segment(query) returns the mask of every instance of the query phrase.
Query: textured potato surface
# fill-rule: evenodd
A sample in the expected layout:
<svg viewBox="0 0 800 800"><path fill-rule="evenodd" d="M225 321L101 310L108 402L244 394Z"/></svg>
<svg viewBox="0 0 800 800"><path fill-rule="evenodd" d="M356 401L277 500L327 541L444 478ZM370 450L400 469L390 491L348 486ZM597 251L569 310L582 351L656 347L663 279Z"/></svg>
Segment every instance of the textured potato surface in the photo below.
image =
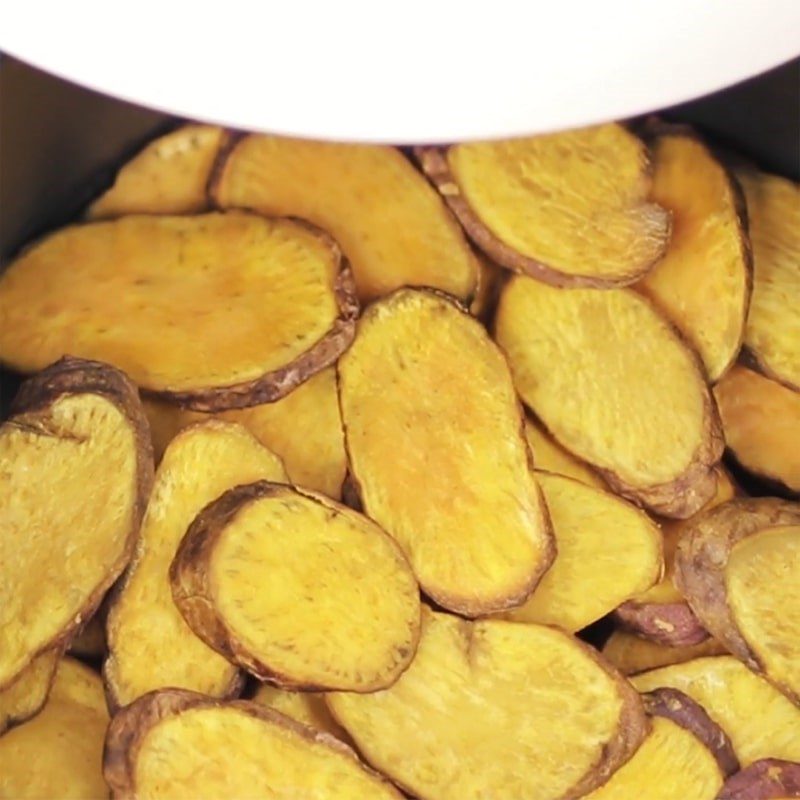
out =
<svg viewBox="0 0 800 800"><path fill-rule="evenodd" d="M334 719L325 702L323 693L287 690L263 682L253 696L252 701L274 709L299 722L330 734L341 740L346 742L350 741L348 734Z"/></svg>
<svg viewBox="0 0 800 800"><path fill-rule="evenodd" d="M267 215L292 216L309 220L331 234L341 246L352 266L360 300L367 301L408 285L435 287L467 300L477 287L478 261L469 248L464 235L437 194L400 151L391 147L327 143L253 134L239 141L227 158L212 194L221 208L248 208Z"/></svg>
<svg viewBox="0 0 800 800"><path fill-rule="evenodd" d="M344 726L368 761L414 795L425 800L474 800L478 798L536 798L540 800L577 796L595 787L631 755L647 731L642 710L626 685L571 636L548 627L495 620L472 622L425 610L419 650L409 668L390 689L370 694L330 693L326 699L337 720Z"/></svg>
<svg viewBox="0 0 800 800"><path fill-rule="evenodd" d="M623 630L615 630L602 648L602 653L605 658L625 675L632 675L648 670L679 663L706 656L722 655L727 652L722 644L712 638L708 638L699 644L673 647L648 640Z"/></svg>
<svg viewBox="0 0 800 800"><path fill-rule="evenodd" d="M35 657L14 680L11 684L0 690L0 735L10 727L26 720L38 712L46 701L60 656L60 650L56 648L45 652Z"/></svg>
<svg viewBox="0 0 800 800"><path fill-rule="evenodd" d="M591 468L555 441L539 422L527 417L525 424L525 434L533 456L534 464L537 469L566 476L599 489L605 489L606 485L600 476Z"/></svg>
<svg viewBox="0 0 800 800"><path fill-rule="evenodd" d="M573 633L598 619L641 590L657 581L662 571L661 538L658 527L646 514L611 494L560 475L537 473L537 478L544 494L553 525L557 551L556 559L531 596L523 605L506 613L506 619L556 625Z"/></svg>
<svg viewBox="0 0 800 800"><path fill-rule="evenodd" d="M445 297L428 291L402 290L372 305L360 320L354 345L338 363L340 403L350 464L366 513L392 535L404 550L424 591L442 606L473 616L516 606L528 596L552 560L553 546L544 506L530 466L520 410L505 360L481 326Z"/></svg>

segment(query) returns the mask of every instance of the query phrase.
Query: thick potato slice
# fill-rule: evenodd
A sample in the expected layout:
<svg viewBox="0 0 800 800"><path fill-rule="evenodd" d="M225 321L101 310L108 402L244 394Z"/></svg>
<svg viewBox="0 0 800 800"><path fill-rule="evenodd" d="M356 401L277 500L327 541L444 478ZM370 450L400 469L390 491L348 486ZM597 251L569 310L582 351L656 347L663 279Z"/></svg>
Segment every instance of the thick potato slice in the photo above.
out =
<svg viewBox="0 0 800 800"><path fill-rule="evenodd" d="M737 462L748 472L773 484L778 491L800 494L800 394L743 366L736 365L714 389L729 451Z"/></svg>
<svg viewBox="0 0 800 800"><path fill-rule="evenodd" d="M415 660L392 688L371 694L330 693L325 697L336 719L345 727L366 760L420 800L466 800L528 797L540 800L580 796L602 783L633 754L648 730L641 703L628 684L587 646L568 634L549 627L494 620L469 621L424 609L422 635Z"/></svg>
<svg viewBox="0 0 800 800"><path fill-rule="evenodd" d="M90 659L103 659L107 653L105 634L105 615L95 614L75 637L70 644L69 649L70 654Z"/></svg>
<svg viewBox="0 0 800 800"><path fill-rule="evenodd" d="M371 306L361 318L353 347L338 363L339 395L351 473L366 513L394 537L403 548L424 591L439 604L469 617L515 607L527 598L554 558L554 546L545 507L530 466L521 413L505 360L480 324L443 295L424 290L401 290Z"/></svg>
<svg viewBox="0 0 800 800"><path fill-rule="evenodd" d="M792 697L800 702L800 595L798 589L800 574L800 504L768 498L732 500L702 515L684 534L675 555L675 583L702 623L727 649L752 669L762 672Z"/></svg>
<svg viewBox="0 0 800 800"><path fill-rule="evenodd" d="M800 798L800 763L768 758L755 762L728 779L717 797L717 800L788 800L792 798Z"/></svg>
<svg viewBox="0 0 800 800"><path fill-rule="evenodd" d="M167 690L148 694L120 711L113 719L108 732L104 757L104 774L115 799L170 800L175 797L216 800L220 798L296 798L306 800L400 800L401 796L386 780L360 763L351 749L327 733L317 731L258 703L243 701L223 703L189 691Z"/></svg>
<svg viewBox="0 0 800 800"><path fill-rule="evenodd" d="M104 738L109 720L100 676L74 659L67 657L60 660L49 696L42 710L33 718L5 734L0 740L0 797L18 800L51 798L83 800L106 800L109 791L102 774L102 758Z"/></svg>
<svg viewBox="0 0 800 800"><path fill-rule="evenodd" d="M648 692L661 687L672 687L684 692L702 706L713 720L728 734L741 765L746 766L759 758L774 757L792 760L800 760L800 709L768 682L751 671L732 655L701 658L648 671L629 678L639 691Z"/></svg>
<svg viewBox="0 0 800 800"><path fill-rule="evenodd" d="M800 260L800 185L780 177L750 169L742 169L736 172L746 197L754 259L754 286L744 339L747 349L763 373L800 392Z"/></svg>
<svg viewBox="0 0 800 800"><path fill-rule="evenodd" d="M289 220L270 220L242 213L180 217L137 216L61 229L24 252L0 278L0 360L24 372L35 371L66 352L105 360L125 370L142 389L205 412L254 405L278 399L318 371L331 364L348 345L353 337L357 307L347 266L343 264L337 246L322 232Z"/></svg>
<svg viewBox="0 0 800 800"><path fill-rule="evenodd" d="M0 689L10 683L40 653L66 645L90 616L131 558L152 481L153 463L147 424L135 389L121 372L101 363L65 358L24 383L15 399L11 417L0 426L0 520Z"/></svg>
<svg viewBox="0 0 800 800"><path fill-rule="evenodd" d="M328 143L252 134L236 142L222 163L211 188L213 198L220 208L244 208L268 215L301 217L328 231L341 246L352 266L359 298L365 302L407 285L434 287L466 300L475 292L479 263L445 204L401 152L393 147Z"/></svg>
<svg viewBox="0 0 800 800"><path fill-rule="evenodd" d="M630 675L664 666L685 662L699 657L721 655L727 653L723 645L712 638L707 638L698 644L686 646L670 646L651 641L621 630L615 630L606 642L602 649L603 656L625 675Z"/></svg>
<svg viewBox="0 0 800 800"><path fill-rule="evenodd" d="M142 525L140 540L130 567L110 606L106 624L109 655L104 665L104 674L110 703L115 707L126 705L146 692L163 687L185 688L216 696L229 696L238 692L242 684L238 669L212 650L192 632L173 603L169 578L169 567L187 528L204 507L232 487L260 479L284 480L286 475L280 460L239 425L215 419L184 429L168 446L157 472L153 490Z"/></svg>
<svg viewBox="0 0 800 800"><path fill-rule="evenodd" d="M497 263L556 286L608 286L629 284L645 273L662 254L669 236L669 213L647 200L650 184L648 155L643 143L623 127L614 123L550 135L504 141L456 144L447 149L425 148L417 152L422 166L460 220L471 239Z"/></svg>
<svg viewBox="0 0 800 800"><path fill-rule="evenodd" d="M672 233L664 256L637 286L678 328L702 358L707 374L712 381L719 379L737 357L742 340L750 297L752 262L746 227L744 199L735 181L701 141L690 133L676 131L657 136L653 143L654 169L651 198L672 214Z"/></svg>
<svg viewBox="0 0 800 800"><path fill-rule="evenodd" d="M337 395L335 369L330 367L314 375L287 395L279 400L245 409L237 409L217 414L219 418L244 425L258 440L281 458L292 483L339 499L346 472L346 455ZM144 407L150 424L156 461L160 459L167 445L180 430L189 424L209 419L209 415L159 401L145 400Z"/></svg>
<svg viewBox="0 0 800 800"><path fill-rule="evenodd" d="M208 209L207 184L218 152L227 135L220 127L190 124L182 127L156 139L148 144L119 170L113 185L88 208L87 217L94 220L133 214L185 214L198 213Z"/></svg>
<svg viewBox="0 0 800 800"><path fill-rule="evenodd" d="M189 528L169 569L174 601L190 626L206 643L259 678L289 689L371 691L391 685L413 657L419 636L420 614L419 590L411 569L397 544L368 518L319 494L307 493L288 486L263 481L233 488L203 510Z"/></svg>
<svg viewBox="0 0 800 800"><path fill-rule="evenodd" d="M347 733L334 719L325 702L323 693L287 690L264 682L258 688L251 700L274 709L299 722L329 734L344 742L349 743L350 739Z"/></svg>
<svg viewBox="0 0 800 800"><path fill-rule="evenodd" d="M692 515L713 497L717 479L713 468L722 455L723 443L717 412L696 358L644 298L632 290L556 289L524 276L514 276L502 292L496 320L496 337L509 359L517 391L561 445L596 467L614 490L664 516L684 518Z"/></svg>
<svg viewBox="0 0 800 800"><path fill-rule="evenodd" d="M38 713L46 701L61 654L60 648L55 648L36 656L11 684L0 690L0 735L10 728L28 719Z"/></svg>
<svg viewBox="0 0 800 800"><path fill-rule="evenodd" d="M539 422L529 417L525 423L525 432L527 441L533 455L534 463L537 469L566 476L599 489L607 489L606 485L602 478L590 467L561 446L546 430Z"/></svg>
<svg viewBox="0 0 800 800"><path fill-rule="evenodd" d="M549 624L574 632L597 620L629 598L655 583L662 573L661 536L657 525L643 512L614 495L560 475L539 472L536 477L544 494L554 530L557 553L554 563L540 581L530 598L521 606L506 613L505 617L513 621Z"/></svg>

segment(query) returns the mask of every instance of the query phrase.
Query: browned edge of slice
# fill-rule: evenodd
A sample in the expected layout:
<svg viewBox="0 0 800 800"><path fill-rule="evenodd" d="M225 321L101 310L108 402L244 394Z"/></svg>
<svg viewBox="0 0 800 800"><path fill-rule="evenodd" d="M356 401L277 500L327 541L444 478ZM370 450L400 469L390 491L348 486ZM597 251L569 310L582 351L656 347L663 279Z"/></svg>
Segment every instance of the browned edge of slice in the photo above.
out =
<svg viewBox="0 0 800 800"><path fill-rule="evenodd" d="M64 648L61 644L55 651L55 658L48 675L46 689L39 703L22 713L3 715L5 712L0 707L0 736L37 715L47 702L61 658L64 656ZM7 692L13 692L17 683L25 680L25 672L33 666L34 658L24 670L16 675L0 692L0 694ZM47 657L47 651L40 653L38 657ZM0 696L0 706L3 700Z"/></svg>
<svg viewBox="0 0 800 800"><path fill-rule="evenodd" d="M800 763L773 758L766 758L755 761L728 779L717 796L716 800L785 800L789 798L800 798Z"/></svg>
<svg viewBox="0 0 800 800"><path fill-rule="evenodd" d="M92 592L80 613L76 614L65 628L31 655L30 660L46 650L60 647L65 649L83 625L97 610L106 594L126 567L132 557L154 478L154 461L149 426L139 399L138 391L122 371L105 363L66 356L47 367L23 383L11 406L11 416L4 424L16 425L15 416L44 410L66 395L93 394L102 396L116 406L126 418L134 431L137 462L136 468L137 482L132 523L122 552L116 562L109 567L106 577Z"/></svg>
<svg viewBox="0 0 800 800"><path fill-rule="evenodd" d="M179 715L187 710L199 708L233 708L255 718L280 726L300 735L309 742L321 744L351 759L355 765L382 784L388 790L394 789L384 776L372 770L360 761L352 749L331 735L298 722L262 704L246 700L221 701L188 690L166 689L151 692L142 696L121 710L112 718L106 737L103 756L103 773L115 799L136 798L135 774L138 751L151 729L164 719Z"/></svg>
<svg viewBox="0 0 800 800"><path fill-rule="evenodd" d="M686 602L655 603L642 603L635 601L627 601L614 610L613 615L623 628L642 637L666 646L677 647L696 645L709 638L709 634Z"/></svg>
<svg viewBox="0 0 800 800"><path fill-rule="evenodd" d="M206 185L206 195L210 208L215 208L219 210L224 210L217 202L218 187L230 156L239 143L248 136L248 132L237 129L226 129L220 146L211 167Z"/></svg>

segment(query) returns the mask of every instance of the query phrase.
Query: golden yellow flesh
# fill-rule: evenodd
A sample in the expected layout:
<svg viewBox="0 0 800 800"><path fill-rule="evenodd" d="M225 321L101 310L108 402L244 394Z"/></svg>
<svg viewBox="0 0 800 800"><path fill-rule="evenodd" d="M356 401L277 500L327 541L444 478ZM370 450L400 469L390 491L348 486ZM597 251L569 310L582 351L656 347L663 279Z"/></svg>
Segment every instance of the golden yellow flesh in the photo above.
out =
<svg viewBox="0 0 800 800"><path fill-rule="evenodd" d="M291 482L299 486L321 492L335 499L339 498L346 471L346 456L337 395L335 369L331 367L314 375L280 400L244 409L231 410L213 416L244 425L256 438L281 458ZM158 401L145 401L144 406L151 427L155 456L158 461L169 442L179 430L191 423L209 419L211 415L182 408Z"/></svg>
<svg viewBox="0 0 800 800"><path fill-rule="evenodd" d="M328 733L342 740L350 740L343 728L335 721L326 704L322 693L286 690L265 683L260 685L252 699L253 701L272 708L299 722Z"/></svg>
<svg viewBox="0 0 800 800"><path fill-rule="evenodd" d="M320 800L396 800L397 794L361 769L355 758L273 722L254 718L237 708L192 708L160 721L144 737L135 760L134 781L138 800L171 800L175 798L252 798Z"/></svg>
<svg viewBox="0 0 800 800"><path fill-rule="evenodd" d="M49 698L41 712L30 720L5 734L0 740L0 797L16 800L37 800L57 798L65 800L104 800L108 797L108 789L102 777L102 757L104 738L109 719L99 675L69 657L60 662Z"/></svg>
<svg viewBox="0 0 800 800"><path fill-rule="evenodd" d="M646 487L676 479L689 467L703 439L704 385L690 353L683 347L666 324L639 295L630 290L558 289L519 275L505 287L496 322L496 339L508 356L518 392L560 443L588 462L611 471L631 486Z"/></svg>
<svg viewBox="0 0 800 800"><path fill-rule="evenodd" d="M101 360L122 368L139 385L152 390L183 390L220 386L252 380L289 363L316 343L331 327L338 314L333 288L339 266L333 248L316 234L294 222L234 213L184 217L132 217L63 229L22 254L0 278L0 359L25 372L38 370L66 353Z"/></svg>
<svg viewBox="0 0 800 800"><path fill-rule="evenodd" d="M643 512L613 495L559 475L538 473L537 478L543 491L554 529L557 551L556 559L527 601L520 607L507 612L506 617L514 621L556 625L572 632L585 627L658 580L662 570L661 539L657 525Z"/></svg>
<svg viewBox="0 0 800 800"><path fill-rule="evenodd" d="M728 446L742 466L755 473L780 481L794 491L800 492L800 394L751 370L736 365L714 389Z"/></svg>
<svg viewBox="0 0 800 800"><path fill-rule="evenodd" d="M525 424L525 434L534 459L534 464L537 469L562 475L575 479L587 485L602 489L606 489L606 484L596 472L565 449L554 440L539 423L527 418Z"/></svg>
<svg viewBox="0 0 800 800"><path fill-rule="evenodd" d="M800 388L800 276L800 185L773 175L743 170L737 174L746 195L754 262L754 285L745 334L745 344L751 348L769 371L795 387Z"/></svg>
<svg viewBox="0 0 800 800"><path fill-rule="evenodd" d="M52 649L34 658L10 685L0 691L0 735L11 725L28 718L38 711L46 700L60 655L59 649Z"/></svg>
<svg viewBox="0 0 800 800"><path fill-rule="evenodd" d="M287 488L249 502L228 522L215 544L208 567L215 608L234 638L278 676L287 676L296 684L358 690L388 685L408 662L415 645L419 616L418 586L398 546L366 517L340 506L336 508Z"/></svg>
<svg viewBox="0 0 800 800"><path fill-rule="evenodd" d="M229 693L237 669L195 636L174 605L168 575L169 568L178 546L190 523L205 506L231 487L260 479L285 480L285 473L279 459L238 425L214 420L187 429L177 436L169 446L159 467L147 510L142 525L139 544L123 588L109 611L107 630L110 655L105 665L105 674L117 702L122 706L151 690L164 687L185 688L212 695Z"/></svg>
<svg viewBox="0 0 800 800"><path fill-rule="evenodd" d="M97 394L64 395L47 408L46 416L39 412L18 415L0 428L0 474L2 478L0 556L0 687L12 680L35 655L84 612L87 603L122 558L130 534L137 491L137 446L134 430L116 404Z"/></svg>
<svg viewBox="0 0 800 800"><path fill-rule="evenodd" d="M752 672L743 664L730 655L702 658L645 672L631 678L633 685L642 693L661 687L671 687L680 690L702 705L712 719L728 734L737 756L743 767L761 758L771 757L794 761L800 760L800 709L765 680Z"/></svg>
<svg viewBox="0 0 800 800"><path fill-rule="evenodd" d="M567 275L582 275L611 279L632 278L653 262L662 253L668 230L668 217L664 210L646 200L650 186L647 153L642 142L615 123L552 135L493 142L460 144L448 149L448 164L469 206L496 237L519 253Z"/></svg>
<svg viewBox="0 0 800 800"><path fill-rule="evenodd" d="M465 300L475 291L478 269L477 258L471 253L462 232L436 192L402 154L394 148L368 145L350 145L297 140L270 136L250 136L237 145L226 164L214 197L222 208L248 208L267 215L292 216L307 219L330 233L343 249L352 266L359 297L365 302L407 285L436 287Z"/></svg>
<svg viewBox="0 0 800 800"><path fill-rule="evenodd" d="M727 601L737 626L750 648L756 655L766 674L773 681L800 697L800 573L800 525L769 528L739 541L732 549L725 570L725 577Z"/></svg>
<svg viewBox="0 0 800 800"><path fill-rule="evenodd" d="M215 158L224 136L222 128L199 125L186 125L150 143L121 168L112 187L90 206L86 215L92 220L131 214L186 214L202 212L208 208L206 187Z"/></svg>
<svg viewBox="0 0 800 800"><path fill-rule="evenodd" d="M613 679L567 635L544 626L522 625L495 620L472 623L426 610L418 653L409 668L390 689L370 694L328 693L328 705L370 763L391 776L415 795L438 800L475 800L479 798L560 798L597 764L620 722L622 700Z"/></svg>
<svg viewBox="0 0 800 800"><path fill-rule="evenodd" d="M700 657L726 654L725 648L712 637L696 645L672 647L644 639L625 631L615 630L602 649L603 656L627 676L648 670L692 660Z"/></svg>
<svg viewBox="0 0 800 800"><path fill-rule="evenodd" d="M361 319L354 344L339 362L340 399L352 472L359 483L366 513L400 542L424 590L440 604L470 614L500 610L524 598L550 556L550 542L537 485L529 469L519 409L505 360L477 321L471 319L446 300L431 293L406 290L372 306Z"/></svg>

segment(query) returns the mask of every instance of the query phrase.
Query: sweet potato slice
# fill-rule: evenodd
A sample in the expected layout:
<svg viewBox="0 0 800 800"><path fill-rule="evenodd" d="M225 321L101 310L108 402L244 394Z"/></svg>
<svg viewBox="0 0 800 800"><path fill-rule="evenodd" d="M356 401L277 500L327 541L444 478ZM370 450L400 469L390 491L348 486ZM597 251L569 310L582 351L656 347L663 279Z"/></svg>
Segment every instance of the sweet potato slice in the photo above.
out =
<svg viewBox="0 0 800 800"><path fill-rule="evenodd" d="M346 743L350 743L350 738L346 732L334 719L325 702L324 693L295 691L280 688L263 682L252 697L253 702L259 703L282 713L298 722L327 733Z"/></svg>
<svg viewBox="0 0 800 800"><path fill-rule="evenodd" d="M496 337L509 359L517 391L561 445L596 467L614 490L664 516L684 518L692 515L713 497L717 479L713 468L722 455L723 443L718 415L696 358L645 299L632 290L556 289L524 276L514 276L503 289L496 320Z"/></svg>
<svg viewBox="0 0 800 800"><path fill-rule="evenodd" d="M125 370L144 390L198 410L213 411L274 401L333 362L352 340L357 310L348 268L342 262L338 248L325 234L293 221L264 219L253 215L234 213L183 217L133 217L66 228L47 237L22 254L0 278L0 359L20 371L35 371L64 353L104 359Z"/></svg>
<svg viewBox="0 0 800 800"><path fill-rule="evenodd" d="M602 649L603 656L625 675L633 675L648 670L679 663L706 656L722 655L728 653L716 639L707 638L699 644L686 646L669 646L648 640L622 630L615 630L606 642Z"/></svg>
<svg viewBox="0 0 800 800"><path fill-rule="evenodd" d="M791 697L800 700L800 596L797 589L800 572L800 504L768 498L732 500L702 515L685 532L675 555L675 582L702 623L727 649L752 669L763 673Z"/></svg>
<svg viewBox="0 0 800 800"><path fill-rule="evenodd" d="M791 760L800 760L800 709L768 682L751 671L732 655L700 658L641 673L629 679L639 691L647 692L662 687L672 687L684 692L701 705L730 738L737 757L744 767L759 759L771 756Z"/></svg>
<svg viewBox="0 0 800 800"><path fill-rule="evenodd" d="M244 701L220 702L189 691L167 690L148 694L119 712L113 719L108 732L104 757L104 774L115 800L138 798L243 798L247 797L294 798L306 800L400 800L401 796L386 780L360 763L351 749L327 733L317 731L258 703Z"/></svg>
<svg viewBox="0 0 800 800"><path fill-rule="evenodd" d="M0 740L0 797L18 800L50 798L72 798L83 800L102 800L108 797L108 788L102 776L102 762L103 742L109 720L100 676L76 660L68 657L60 660L49 696L43 708L36 716L5 734Z"/></svg>
<svg viewBox="0 0 800 800"><path fill-rule="evenodd" d="M366 513L397 540L406 553L424 591L439 604L469 617L503 610L523 603L549 566L555 553L546 510L530 467L521 412L505 360L480 324L443 295L423 290L401 290L371 306L361 318L353 347L338 363L339 396L351 472Z"/></svg>
<svg viewBox="0 0 800 800"><path fill-rule="evenodd" d="M94 220L121 216L127 214L191 214L208 210L209 204L206 188L218 152L227 134L219 127L190 124L182 127L150 142L119 170L113 185L88 208L87 217Z"/></svg>
<svg viewBox="0 0 800 800"><path fill-rule="evenodd" d="M419 635L420 606L418 585L398 545L369 519L318 494L308 493L283 485L262 481L230 489L195 518L181 543L169 572L175 603L191 627L207 644L257 677L288 689L372 691L392 684L414 656Z"/></svg>
<svg viewBox="0 0 800 800"><path fill-rule="evenodd" d="M237 141L221 164L211 188L213 198L220 208L245 208L269 215L305 218L330 233L341 246L352 266L359 298L365 302L407 285L436 287L466 301L475 291L479 265L458 225L441 199L400 151L390 147L327 143L253 134Z"/></svg>
<svg viewBox="0 0 800 800"><path fill-rule="evenodd" d="M169 579L170 564L189 525L205 506L231 487L263 478L283 481L285 474L281 461L239 425L213 420L184 429L169 445L158 469L152 494L142 525L140 540L130 567L110 606L106 625L109 655L104 665L104 673L110 704L114 707L125 705L145 693L158 688L170 687L191 689L215 696L229 696L238 692L243 682L237 668L213 651L192 632L173 603Z"/></svg>
<svg viewBox="0 0 800 800"><path fill-rule="evenodd" d="M410 667L390 689L370 694L330 693L325 698L336 719L344 726L368 761L420 800L472 800L476 798L529 797L539 800L581 796L603 782L632 755L648 731L641 703L629 685L587 646L568 634L546 626L517 624L500 620L467 621L424 608L420 647Z"/></svg>
<svg viewBox="0 0 800 800"><path fill-rule="evenodd" d="M716 800L788 800L792 798L800 798L800 763L771 758L767 758L755 762L728 779L718 795Z"/></svg>
<svg viewBox="0 0 800 800"><path fill-rule="evenodd" d="M0 735L10 728L28 719L38 713L46 701L61 653L60 648L55 648L36 656L22 672L5 688L0 691Z"/></svg>
<svg viewBox="0 0 800 800"><path fill-rule="evenodd" d="M611 286L631 283L648 271L663 252L669 236L669 213L647 200L650 184L648 155L642 142L620 125L610 124L544 136L494 142L457 144L446 149L426 147L417 152L422 166L461 222L471 239L498 264L557 286Z"/></svg>
<svg viewBox="0 0 800 800"><path fill-rule="evenodd" d="M744 340L748 351L763 373L800 392L800 250L800 185L780 177L750 169L742 169L736 172L746 195L754 260L754 285Z"/></svg>
<svg viewBox="0 0 800 800"><path fill-rule="evenodd" d="M12 406L12 415L0 428L0 517L3 521L0 539L0 689L10 683L40 653L66 645L85 620L93 614L105 593L129 562L152 481L153 467L147 424L135 389L121 372L107 365L78 359L63 359L23 384Z"/></svg>
<svg viewBox="0 0 800 800"><path fill-rule="evenodd" d="M643 512L614 495L560 475L537 472L537 479L544 494L553 525L557 552L555 561L524 605L505 613L506 618L515 621L556 625L571 632L577 631L600 618L630 597L655 583L662 573L661 536L657 525Z"/></svg>
<svg viewBox="0 0 800 800"><path fill-rule="evenodd" d="M729 453L748 472L774 485L779 492L800 494L800 394L743 366L736 365L715 388L714 393L719 409Z"/></svg>
<svg viewBox="0 0 800 800"><path fill-rule="evenodd" d="M711 381L719 379L735 360L742 341L750 296L752 264L743 198L737 184L701 141L690 133L676 131L657 136L653 143L654 171L651 198L672 214L672 234L664 256L637 286L679 329L699 354Z"/></svg>

